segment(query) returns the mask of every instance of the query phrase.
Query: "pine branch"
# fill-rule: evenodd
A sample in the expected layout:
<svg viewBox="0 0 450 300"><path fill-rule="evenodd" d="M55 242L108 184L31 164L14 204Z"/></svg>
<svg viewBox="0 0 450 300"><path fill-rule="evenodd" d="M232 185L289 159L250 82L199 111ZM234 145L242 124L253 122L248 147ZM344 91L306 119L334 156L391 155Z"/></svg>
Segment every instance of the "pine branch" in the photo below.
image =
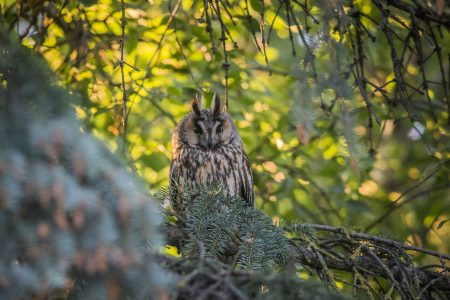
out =
<svg viewBox="0 0 450 300"><path fill-rule="evenodd" d="M337 281L346 282L336 271L344 271L353 275L354 283L346 283L371 295L380 293L379 278L387 280L400 295L406 299L420 295L425 299L431 299L437 294L447 298L450 293L450 277L447 273L446 261L450 260L449 255L384 238L333 226L313 224L296 224L275 229L270 220L257 210L240 205L238 199L225 196L221 190L209 187L194 197L191 204L187 203L185 216L187 227L169 224L163 229L170 244L177 246L183 255L179 263L183 264L187 260L208 259L210 264L219 264L214 274L226 274L235 280L235 276L241 276L243 272L255 270L289 270L293 272L306 268L316 274L329 286L335 286ZM189 273L193 276L188 278L191 285L196 285L195 281L211 280L210 285L218 288L217 281L229 280L223 277L214 278L203 268L193 268ZM417 252L438 258L440 263L432 266L416 266L409 252ZM227 256L235 257L237 269L230 265L218 263L216 259L226 262L222 258ZM212 243L222 245L217 248L211 247ZM206 294L213 293L216 288L211 288ZM194 293L193 289L182 293ZM326 231L330 234L318 234Z"/></svg>
<svg viewBox="0 0 450 300"><path fill-rule="evenodd" d="M416 251L430 255L437 256L443 259L450 259L448 255L404 244L391 240L359 233L347 233L360 242L353 242L358 245L362 245L364 251L358 256L351 260L350 255L344 256L322 256L323 260L318 256L317 251L313 250L307 243L302 243L295 239L291 239L289 243L296 253L295 259L301 264L314 270L320 273L324 268L323 262L326 268L333 270L339 270L354 274L356 269L365 276L376 277L381 277L390 280L398 280L404 276L408 278L413 278L417 277L420 290L430 289L443 291L447 293L450 292L450 277L444 273L449 271L445 264L433 266L443 270L443 272L428 271L427 267L417 267L413 265L403 264L394 264L390 261L380 258L380 255L375 255L371 245L364 245L365 242L369 241L375 244L392 246L394 248L402 248L408 250ZM180 230L173 226L168 226L165 230L167 241L173 245L179 245L181 235ZM336 247L344 245L349 241L345 239L340 240L334 237L327 240L322 240L320 248L325 252L330 252L330 246ZM302 224L302 226L331 232L341 235L345 235L347 230L330 226L313 224ZM249 274L241 271L232 271L233 276L242 276L242 273ZM167 261L176 262L175 258L166 258ZM236 251L230 251L226 253L232 255ZM170 266L169 269L174 270Z"/></svg>

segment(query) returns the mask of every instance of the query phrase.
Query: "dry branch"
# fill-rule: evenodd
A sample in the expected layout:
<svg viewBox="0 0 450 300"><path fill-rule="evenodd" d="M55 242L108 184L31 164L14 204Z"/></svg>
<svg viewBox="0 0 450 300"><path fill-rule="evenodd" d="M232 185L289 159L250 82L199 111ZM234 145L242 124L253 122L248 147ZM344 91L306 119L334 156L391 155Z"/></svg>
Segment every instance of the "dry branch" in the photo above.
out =
<svg viewBox="0 0 450 300"><path fill-rule="evenodd" d="M344 281L336 271L343 271L353 276L356 281L365 280L366 284L370 284L374 292L379 288L378 277L389 281L405 300L414 295L420 294L423 299L431 299L431 293L438 293L445 299L450 299L450 276L446 273L450 270L446 265L446 261L450 261L449 255L409 245L392 240L332 226L313 224L290 225L286 230L291 236L293 232L298 232L289 240L290 250L294 254L287 263L287 268L298 263L315 273L330 286L335 281ZM253 276L252 272L232 270L229 266L225 265L212 274L204 268L193 267L187 275L176 267L183 264L188 260L205 260L200 257L176 258L161 257L167 268L183 275L189 283L189 286L199 288L203 292L208 286L211 293L218 282L222 283L236 277ZM169 244L182 248L184 236L181 230L173 225L165 225L164 230ZM418 252L439 258L440 264L420 267L413 264L412 256L405 251ZM307 233L309 229L319 230L332 233L321 237L311 236ZM183 286L183 293L191 294L200 291ZM236 244L228 248L226 255L232 255L236 253ZM233 295L232 289L226 285L223 289L227 290L228 296ZM354 288L363 288L362 283L352 283ZM207 264L222 265L217 261L211 261ZM243 299L235 295L231 298ZM222 295L225 290L221 290Z"/></svg>

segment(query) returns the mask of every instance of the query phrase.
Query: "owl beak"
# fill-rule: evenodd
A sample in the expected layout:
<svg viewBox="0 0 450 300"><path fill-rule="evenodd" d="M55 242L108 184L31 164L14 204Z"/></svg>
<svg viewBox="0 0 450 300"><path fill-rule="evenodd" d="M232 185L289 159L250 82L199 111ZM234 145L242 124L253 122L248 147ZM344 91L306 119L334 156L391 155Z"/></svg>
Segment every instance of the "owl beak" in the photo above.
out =
<svg viewBox="0 0 450 300"><path fill-rule="evenodd" d="M208 149L212 149L214 145L211 138L209 138L207 142L207 145Z"/></svg>

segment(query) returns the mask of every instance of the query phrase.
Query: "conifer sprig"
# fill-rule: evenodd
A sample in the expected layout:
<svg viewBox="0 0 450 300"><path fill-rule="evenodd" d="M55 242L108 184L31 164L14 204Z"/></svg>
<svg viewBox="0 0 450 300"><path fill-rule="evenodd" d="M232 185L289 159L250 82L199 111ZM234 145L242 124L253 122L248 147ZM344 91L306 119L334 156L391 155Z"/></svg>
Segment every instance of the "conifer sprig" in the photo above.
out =
<svg viewBox="0 0 450 300"><path fill-rule="evenodd" d="M193 255L199 255L202 250L207 257L235 262L238 269L257 270L272 270L283 266L287 255L288 244L282 230L274 225L271 219L258 210L247 206L244 200L238 197L228 195L225 189L219 185L202 187L198 192L186 192L179 196L189 200L185 206L185 210L178 212L178 216L186 223L181 226L187 238L181 252L184 256Z"/></svg>

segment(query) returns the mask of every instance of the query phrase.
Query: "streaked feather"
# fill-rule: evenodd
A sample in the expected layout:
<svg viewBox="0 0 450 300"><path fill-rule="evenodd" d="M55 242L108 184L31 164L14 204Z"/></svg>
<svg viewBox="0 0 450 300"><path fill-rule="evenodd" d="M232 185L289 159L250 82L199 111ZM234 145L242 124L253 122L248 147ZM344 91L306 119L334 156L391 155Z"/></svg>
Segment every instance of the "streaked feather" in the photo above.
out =
<svg viewBox="0 0 450 300"><path fill-rule="evenodd" d="M177 126L172 137L172 160L170 170L171 197L175 208L180 208L181 202L179 195L182 189L197 190L206 185L219 184L225 187L229 194L233 196L237 195L244 199L249 206L254 206L253 178L251 168L240 137L233 122L228 113L222 111L218 114L220 103L218 98L213 101L213 109L209 110L202 110L197 106L200 101L196 102L195 107Z"/></svg>

